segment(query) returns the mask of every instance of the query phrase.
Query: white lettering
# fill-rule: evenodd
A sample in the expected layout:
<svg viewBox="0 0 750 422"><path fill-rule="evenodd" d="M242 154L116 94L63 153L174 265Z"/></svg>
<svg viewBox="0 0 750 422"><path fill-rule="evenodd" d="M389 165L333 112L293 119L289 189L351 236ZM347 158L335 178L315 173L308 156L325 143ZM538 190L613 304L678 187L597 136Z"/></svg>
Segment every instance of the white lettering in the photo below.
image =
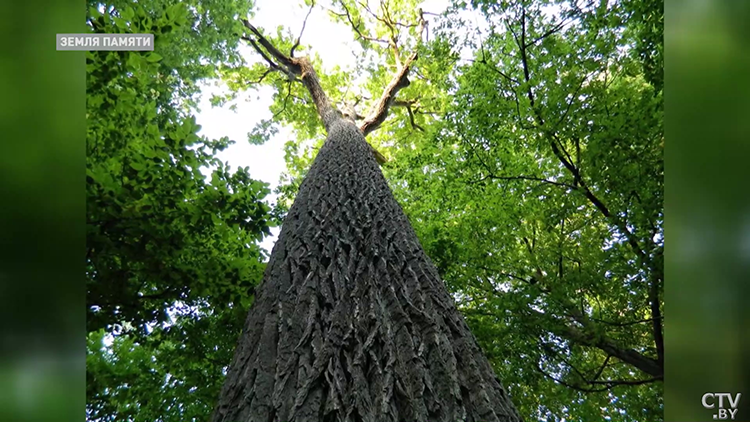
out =
<svg viewBox="0 0 750 422"><path fill-rule="evenodd" d="M125 50L129 49L140 50L146 50L153 49L153 35L135 34L57 34L58 49L83 50L89 49L98 50L102 49L119 50Z"/></svg>
<svg viewBox="0 0 750 422"><path fill-rule="evenodd" d="M715 408L713 407L716 405L707 403L707 398L711 397L712 399L714 396L715 395L711 393L707 393L703 395L702 400L703 407L709 409Z"/></svg>
<svg viewBox="0 0 750 422"><path fill-rule="evenodd" d="M701 397L701 402L704 408L708 409L712 409L716 407L715 399L718 399L718 408L716 412L713 416L713 419L718 420L728 420L726 419L734 420L738 411L738 405L741 397L741 393L737 393L733 395L729 393L706 393ZM725 399L730 408L725 409Z"/></svg>
<svg viewBox="0 0 750 422"><path fill-rule="evenodd" d="M732 409L736 409L738 405L739 401L741 397L741 393L737 393L733 401L731 395L732 394L726 393L727 396L729 401L729 404Z"/></svg>

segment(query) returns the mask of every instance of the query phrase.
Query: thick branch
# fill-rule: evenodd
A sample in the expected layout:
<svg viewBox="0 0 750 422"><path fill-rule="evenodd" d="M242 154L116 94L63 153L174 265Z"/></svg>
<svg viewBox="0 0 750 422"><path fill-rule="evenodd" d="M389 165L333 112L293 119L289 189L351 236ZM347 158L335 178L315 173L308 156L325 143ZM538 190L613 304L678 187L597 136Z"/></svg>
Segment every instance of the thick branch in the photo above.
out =
<svg viewBox="0 0 750 422"><path fill-rule="evenodd" d="M649 292L649 297L652 319L652 330L654 337L654 341L657 352L657 359L662 368L664 364L664 349L663 326L662 316L660 307L659 292L659 278L655 276L652 276L650 281Z"/></svg>
<svg viewBox="0 0 750 422"><path fill-rule="evenodd" d="M266 51L278 61L282 65L297 75L301 74L301 69L294 63L293 59L282 53L260 33L260 31L256 28L246 19L242 19L241 21L245 27L249 29Z"/></svg>
<svg viewBox="0 0 750 422"><path fill-rule="evenodd" d="M657 378L663 378L663 366L656 360L643 355L635 350L622 347L611 339L603 335L595 335L568 325L561 325L558 327L554 327L552 331L556 334L582 345L595 347L616 358L637 368L647 374Z"/></svg>
<svg viewBox="0 0 750 422"><path fill-rule="evenodd" d="M258 44L254 39L247 37L243 36L240 38L250 43L252 47L256 50L268 64L271 70L275 71L279 71L286 74L289 79L296 79L295 75L287 69L283 67L278 65Z"/></svg>
<svg viewBox="0 0 750 422"><path fill-rule="evenodd" d="M243 25L250 30L256 39L244 37L263 57L273 69L283 71L292 79L299 76L311 95L321 118L327 130L335 120L341 118L341 114L331 104L320 84L319 79L309 59L305 57L297 58L291 57L299 42L299 37L290 52L290 56L284 54L276 48L247 19L242 19ZM396 54L396 60L399 65L398 70L369 114L360 125L361 132L366 136L377 128L385 121L390 107L400 89L409 85L408 74L411 64L418 58L417 51L413 52L404 62L400 63L395 37L388 41L384 41L394 47ZM345 4L340 2L345 11L345 15L337 14L347 18L352 27L362 38L381 42L385 40L374 39L364 36L359 29L359 25L355 24L349 11ZM378 162L382 164L386 161L384 156L371 147ZM413 127L424 130L414 122L413 111L409 108L409 114ZM420 13L420 33L425 23ZM369 13L373 14L369 7L363 5Z"/></svg>
<svg viewBox="0 0 750 422"><path fill-rule="evenodd" d="M381 97L368 116L360 126L360 129L365 136L378 128L385 120L390 106L394 100L399 90L409 85L408 74L410 65L418 58L416 50L403 64L399 70L385 89Z"/></svg>
<svg viewBox="0 0 750 422"><path fill-rule="evenodd" d="M616 322L604 320L592 317L591 320L599 323L611 326L620 327L626 327L641 324L648 323L652 323L655 321L651 318L648 318L639 320L624 322Z"/></svg>
<svg viewBox="0 0 750 422"><path fill-rule="evenodd" d="M592 329L590 319L581 311L572 306L562 303L564 307L569 313L571 317L582 325L583 329L582 331L575 327L565 325L560 335L565 332L565 337L580 343L596 347L609 354L623 361L632 365L646 373L654 377L663 378L663 360L649 358L634 350L624 348L616 344L616 342L603 335L598 335L596 329ZM662 322L659 318L658 325Z"/></svg>
<svg viewBox="0 0 750 422"><path fill-rule="evenodd" d="M612 387L620 385L630 385L632 386L637 385L641 385L655 382L661 380L661 378L648 378L650 379L634 380L608 380L594 381L590 381L591 384L604 384L611 388Z"/></svg>
<svg viewBox="0 0 750 422"><path fill-rule="evenodd" d="M367 5L363 5L367 11L389 27L391 30L391 39L389 43L393 50L398 68L398 70L369 115L359 127L365 136L378 128L386 119L389 108L393 102L399 90L409 85L408 74L411 64L419 57L416 50L402 63L400 59L400 53L396 42L397 38L397 32L394 27L394 22L388 17L389 13L386 7L384 10L387 19L380 18L370 10ZM418 24L420 37L425 25L425 21L420 9L419 23ZM410 111L410 116L412 116L412 123L415 127L412 114ZM381 2L381 7L385 7Z"/></svg>
<svg viewBox="0 0 750 422"><path fill-rule="evenodd" d="M538 326L548 327L549 331L555 335L584 346L599 348L609 356L616 357L621 361L638 369L656 379L663 379L663 364L658 360L648 357L633 349L624 347L614 340L601 333L593 327L587 316L578 310L574 306L570 306L565 303L560 303L575 321L581 324L581 328L567 324L559 319L553 318L542 312L529 308L526 313L530 321L535 321ZM536 274L541 288L549 287L542 274ZM501 295L502 293L492 289L491 294ZM528 248L532 246L526 240Z"/></svg>
<svg viewBox="0 0 750 422"><path fill-rule="evenodd" d="M300 70L300 75L303 83L307 88L311 95L316 106L318 113L322 119L327 131L333 122L340 118L340 115L331 104L321 85L318 77L312 65L307 57L294 58L294 63Z"/></svg>
<svg viewBox="0 0 750 422"><path fill-rule="evenodd" d="M273 62L268 56L272 56L278 63L277 68L282 68L290 74L301 77L302 82L310 93L319 115L322 120L327 130L334 121L339 118L339 114L332 106L321 85L318 77L312 65L307 57L295 58L287 56L281 52L270 42L248 21L243 18L242 23L255 35L257 42L250 40L253 46L269 63L273 68ZM257 44L260 44L269 54L267 56Z"/></svg>

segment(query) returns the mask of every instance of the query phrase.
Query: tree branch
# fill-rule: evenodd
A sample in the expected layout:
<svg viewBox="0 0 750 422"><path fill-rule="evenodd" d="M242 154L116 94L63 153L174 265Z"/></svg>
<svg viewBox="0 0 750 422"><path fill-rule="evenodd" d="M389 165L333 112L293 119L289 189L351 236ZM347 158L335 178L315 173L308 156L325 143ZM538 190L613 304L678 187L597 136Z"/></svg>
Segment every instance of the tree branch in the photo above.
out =
<svg viewBox="0 0 750 422"><path fill-rule="evenodd" d="M386 119L389 107L395 98L399 90L409 85L408 74L410 65L416 60L418 56L416 50L403 64L402 66L385 89L381 97L375 105L368 116L360 126L360 129L365 136L378 128Z"/></svg>
<svg viewBox="0 0 750 422"><path fill-rule="evenodd" d="M254 84L260 84L268 75L274 71L276 71L276 69L269 67L259 78L258 80L251 82Z"/></svg>
<svg viewBox="0 0 750 422"><path fill-rule="evenodd" d="M350 25L360 38L368 41L382 43L388 45L390 41L377 38L366 36L362 33L359 27L361 24L361 22L355 24L353 20L350 12L348 8L344 2L340 0L339 4L344 8L345 13L338 13L332 10L329 11L337 16L342 17L346 17Z"/></svg>
<svg viewBox="0 0 750 422"><path fill-rule="evenodd" d="M533 46L534 45L545 38L554 34L558 32L563 29L568 22L566 20L562 20L559 24L550 29L540 36L529 42L525 44L525 47Z"/></svg>
<svg viewBox="0 0 750 422"><path fill-rule="evenodd" d="M406 108L409 116L411 126L419 131L424 132L425 130L419 125L415 122L414 117L414 112L411 106L415 101L403 101L395 100L392 105L394 106L398 106Z"/></svg>
<svg viewBox="0 0 750 422"><path fill-rule="evenodd" d="M586 383L593 385L604 385L604 387L597 388L597 387L588 388L564 382L548 373L537 363L537 370L546 377L559 384L577 391L589 393L602 392L609 390L620 385L631 385L629 386L641 385L655 382L661 380L660 378L652 378L641 380L614 380L590 381L586 380Z"/></svg>
<svg viewBox="0 0 750 422"><path fill-rule="evenodd" d="M579 189L584 195L626 238L637 257L660 278L661 271L657 268L645 253L631 231L627 228L627 224L611 212L600 199L595 196L584 180L579 170L573 163L572 159L562 146L562 142L552 130L547 127L541 113L536 106L534 95L531 86L530 71L527 56L527 46L525 42L526 32L526 12L524 7L521 18L521 35L520 40L510 25L506 20L506 25L512 34L520 51L525 81L527 85L527 94L535 120L548 138L553 152L563 165L573 176L576 183L582 189Z"/></svg>
<svg viewBox="0 0 750 422"><path fill-rule="evenodd" d="M597 372L594 376L590 382L596 381L602 374L604 370L607 366L611 357L611 355L607 355L607 356Z"/></svg>
<svg viewBox="0 0 750 422"><path fill-rule="evenodd" d="M274 119L281 115L286 109L287 103L289 98L292 94L291 93L291 83L290 81L287 85L287 94L284 98L282 105L282 109L278 111L279 112L272 114Z"/></svg>
<svg viewBox="0 0 750 422"><path fill-rule="evenodd" d="M647 379L639 380L613 380L591 381L587 381L591 384L604 384L611 388L620 385L630 385L632 386L637 385L641 385L651 383L662 380L663 378L655 377Z"/></svg>
<svg viewBox="0 0 750 422"><path fill-rule="evenodd" d="M615 322L603 320L597 318L591 317L591 320L603 324L618 327L625 327L640 324L646 323L653 322L653 318L648 318L634 321L622 322Z"/></svg>
<svg viewBox="0 0 750 422"><path fill-rule="evenodd" d="M271 69L277 71L281 71L289 75L286 69L283 69L267 55L265 51L256 43L256 41L251 38L244 36L240 37L240 38L250 43L252 47L257 51L268 64Z"/></svg>
<svg viewBox="0 0 750 422"><path fill-rule="evenodd" d="M580 344L595 347L616 358L637 368L643 372L650 375L655 378L663 379L663 366L656 360L646 356L632 349L624 348L611 339L603 335L595 335L587 331L586 325L584 325L584 331L568 325L563 325L555 330L557 335L563 337Z"/></svg>
<svg viewBox="0 0 750 422"><path fill-rule="evenodd" d="M247 29L248 28L255 36L259 44L283 66L293 73L298 75L302 72L298 64L295 63L293 59L283 54L261 34L259 30L252 25L248 20L242 19L241 21ZM267 61L271 62L254 41L247 38L243 38L250 41L259 53L261 53Z"/></svg>
<svg viewBox="0 0 750 422"><path fill-rule="evenodd" d="M514 78L511 77L497 68L496 66L487 62L485 58L481 58L483 59L479 62L483 64L488 68L501 76L510 82L514 84L519 84L519 81Z"/></svg>
<svg viewBox="0 0 750 422"><path fill-rule="evenodd" d="M537 370L546 377L557 383L566 387L577 391L589 393L606 391L611 388L606 387L600 388L587 388L567 383L553 376L545 371L541 366L542 365L537 364Z"/></svg>
<svg viewBox="0 0 750 422"><path fill-rule="evenodd" d="M535 181L569 189L575 190L577 188L567 183L552 181L547 179L531 176L497 176L493 174L488 174L488 175L479 180L480 181L488 179L497 180L520 180Z"/></svg>
<svg viewBox="0 0 750 422"><path fill-rule="evenodd" d="M538 326L549 327L548 331L552 334L583 346L598 348L607 354L651 376L656 380L663 379L663 361L649 357L631 348L627 348L607 336L592 326L591 320L583 313L575 307L565 302L558 301L567 312L568 316L580 324L580 327L571 325L557 318L552 318L547 314L530 308L525 311L528 319ZM552 293L549 283L545 282L544 277L537 268L537 284L543 293ZM531 254L533 255L533 247L527 238L523 238ZM512 276L512 278L531 283L523 278ZM502 296L503 292L491 291L490 293ZM493 271L487 267L479 266L486 271Z"/></svg>
<svg viewBox="0 0 750 422"><path fill-rule="evenodd" d="M393 21L386 3L381 0L380 7L384 16L380 16L372 10L366 2L358 1L359 5L376 20L384 24L390 31L391 35L389 40L371 39L362 34L359 28L359 24L355 24L347 7L344 2L339 1L344 9L346 18L354 29L362 38L384 43L390 46L394 54L394 59L398 70L391 81L385 89L381 97L369 114L360 125L360 129L365 136L378 128L386 119L389 108L393 102L399 90L409 85L408 74L410 66L418 57L416 50L404 61L401 60L401 53L398 46L398 31L396 27L399 23ZM411 25L400 25L407 27L418 26L420 35L426 23L420 10L418 23ZM418 128L413 119L413 109L409 113L413 128Z"/></svg>
<svg viewBox="0 0 750 422"><path fill-rule="evenodd" d="M246 19L240 20L243 24L253 35L255 39L243 36L266 61L272 69L281 71L287 74L291 80L295 80L299 77L310 93L327 131L332 123L341 117L342 113L334 108L322 88L319 80L312 65L307 57L295 58L291 56L298 45L307 20L314 5L312 5L308 13L297 41L291 50L289 56L282 53L255 27ZM377 129L385 120L389 110L399 90L409 85L408 73L413 62L419 57L415 50L402 64L397 53L396 60L399 65L398 70L369 114L358 127L365 136ZM345 16L354 30L364 39L387 43L395 47L397 37L394 31L391 41L380 40L365 36L359 29L359 24L355 24L348 8L343 1L339 2L345 10L345 14L333 13L339 16ZM385 157L370 146L378 162L382 164L386 161ZM413 127L424 130L414 122L413 111L409 107L409 115ZM380 22L385 21L370 10L367 4L361 5ZM423 30L425 22L421 13L418 25ZM391 28L395 31L395 27L389 22L383 22ZM398 53L397 45L395 52Z"/></svg>
<svg viewBox="0 0 750 422"><path fill-rule="evenodd" d="M649 299L652 318L652 330L654 337L654 341L657 352L657 359L662 368L664 364L664 349L663 324L659 296L659 285L660 279L652 274L649 289Z"/></svg>
<svg viewBox="0 0 750 422"><path fill-rule="evenodd" d="M306 23L315 5L315 1L312 1L309 9L303 21L302 27L294 45L292 47L289 55L290 57L294 57L294 52L296 48L300 45L301 38L304 32L306 25Z"/></svg>
<svg viewBox="0 0 750 422"><path fill-rule="evenodd" d="M315 104L319 115L327 131L330 126L340 115L331 104L320 84L319 79L311 63L307 57L293 58L285 55L281 52L261 34L259 30L252 25L248 20L242 19L243 25L252 32L256 40L249 39L254 48L268 61L271 66L283 70L289 75L291 75L290 80L299 76L311 95ZM277 65L268 55L274 58L278 63ZM268 54L263 53L263 48Z"/></svg>

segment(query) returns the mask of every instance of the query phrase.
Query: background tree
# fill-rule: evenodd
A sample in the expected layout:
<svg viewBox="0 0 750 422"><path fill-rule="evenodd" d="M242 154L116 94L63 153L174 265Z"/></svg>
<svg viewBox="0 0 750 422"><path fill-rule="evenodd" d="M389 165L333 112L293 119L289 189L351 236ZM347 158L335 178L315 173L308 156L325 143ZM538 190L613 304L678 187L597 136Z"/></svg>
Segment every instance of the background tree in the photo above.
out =
<svg viewBox="0 0 750 422"><path fill-rule="evenodd" d="M92 5L88 22L92 32L155 32L157 48L152 53L124 52L92 52L87 56L87 224L87 325L89 330L87 368L87 418L92 421L184 421L210 414L246 310L265 264L257 243L272 224L268 205L262 201L268 192L266 184L250 179L247 169L232 170L213 156L232 143L229 139L210 140L197 135L199 128L188 109L199 78L212 72L210 59L219 60L208 45L198 45L189 31L199 19L183 4ZM204 60L203 70L196 64Z"/></svg>
<svg viewBox="0 0 750 422"><path fill-rule="evenodd" d="M425 137L410 137L410 143L396 145L386 152L394 157L386 173L428 253L460 302L459 306L524 415L534 420L661 420L661 381L663 377L663 163L662 94L656 64L661 50L651 51L636 40L651 23L635 20L630 3L518 2L477 3L488 27L478 40L474 56L465 66L456 65L455 95L443 120L431 125ZM459 21L449 18L444 24L445 47L460 45L455 29Z"/></svg>

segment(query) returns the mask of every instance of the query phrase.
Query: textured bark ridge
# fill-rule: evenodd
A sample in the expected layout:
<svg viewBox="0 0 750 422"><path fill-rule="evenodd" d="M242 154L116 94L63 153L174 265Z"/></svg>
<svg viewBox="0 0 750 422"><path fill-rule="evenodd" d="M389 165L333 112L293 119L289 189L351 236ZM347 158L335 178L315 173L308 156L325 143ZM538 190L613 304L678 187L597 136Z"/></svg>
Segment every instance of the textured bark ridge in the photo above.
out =
<svg viewBox="0 0 750 422"><path fill-rule="evenodd" d="M285 221L246 323L212 422L297 422L520 421L520 417L473 337L430 260L426 256L401 207L397 204L361 131L350 121L339 119L328 127L328 137L314 162Z"/></svg>

